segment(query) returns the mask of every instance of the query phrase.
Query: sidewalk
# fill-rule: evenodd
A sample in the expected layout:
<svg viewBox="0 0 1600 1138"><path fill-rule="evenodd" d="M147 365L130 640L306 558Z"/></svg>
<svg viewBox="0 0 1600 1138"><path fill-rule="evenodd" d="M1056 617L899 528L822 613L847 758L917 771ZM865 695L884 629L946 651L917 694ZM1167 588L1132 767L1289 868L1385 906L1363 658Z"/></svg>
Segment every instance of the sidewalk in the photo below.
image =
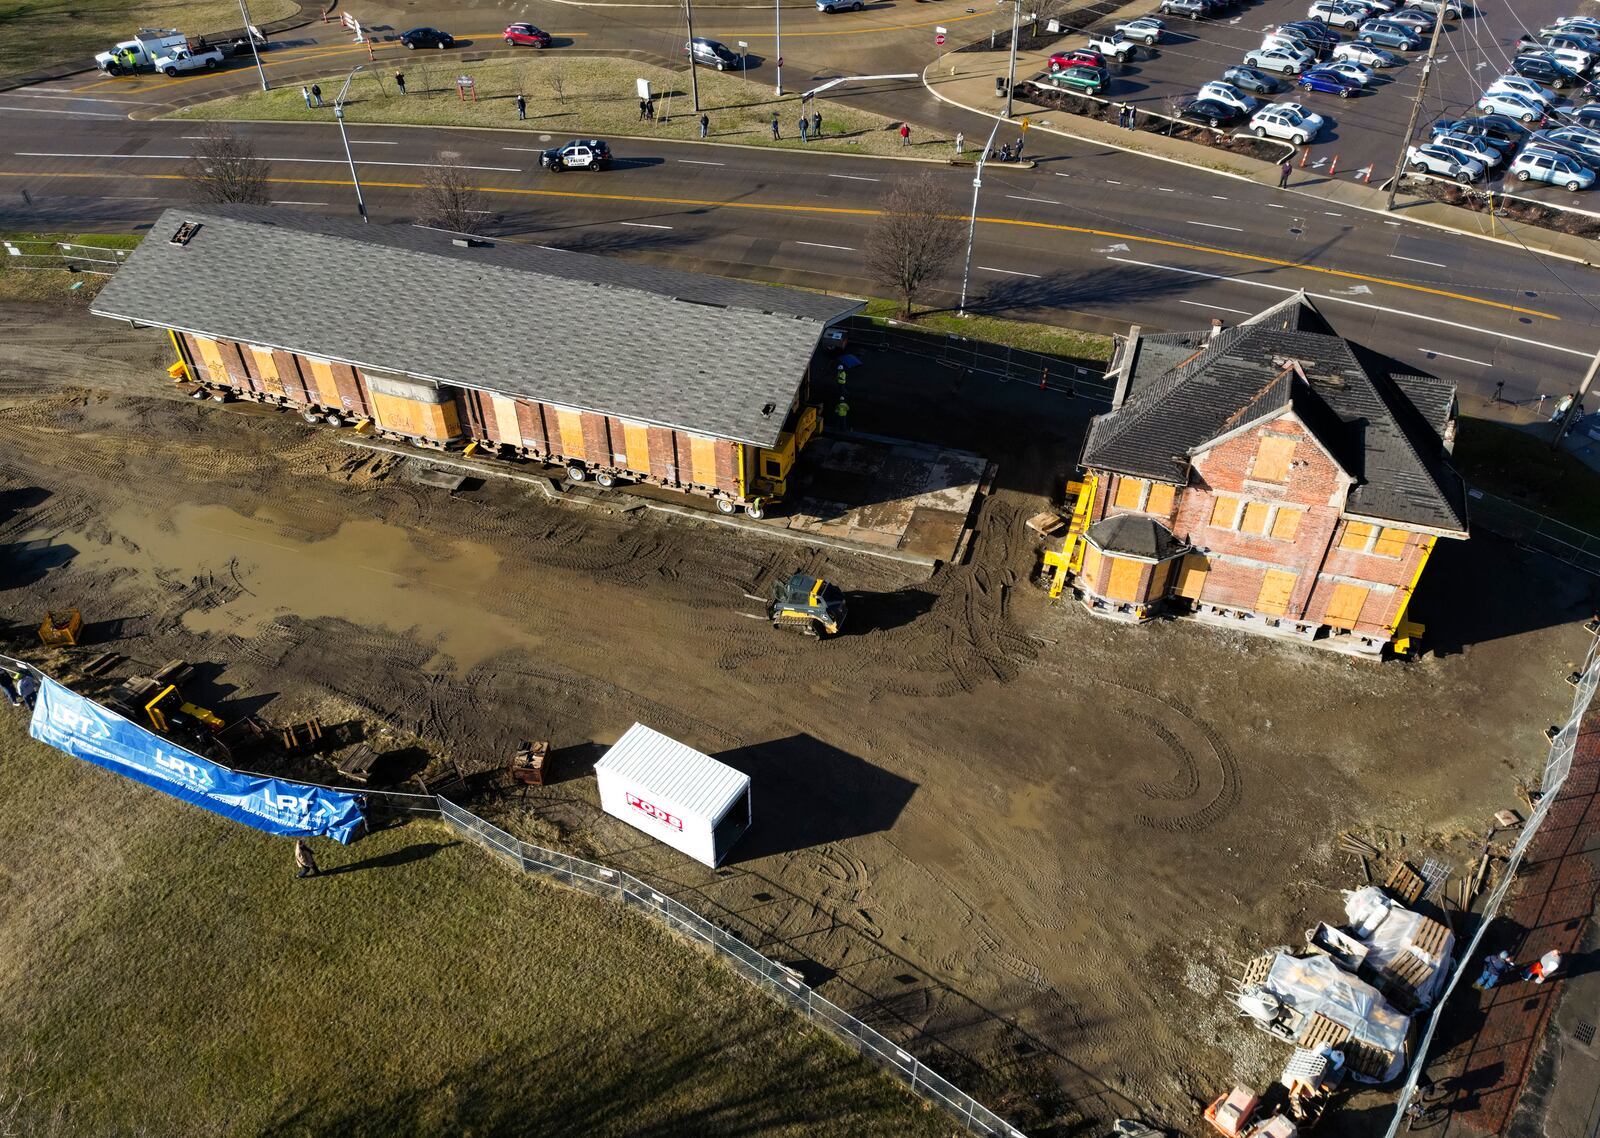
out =
<svg viewBox="0 0 1600 1138"><path fill-rule="evenodd" d="M1387 191L1355 180L1328 176L1309 169L1296 169L1288 191L1357 209L1568 259L1589 266L1596 258L1594 241L1404 194L1398 195L1394 212L1386 210ZM1014 118L1028 117L1033 129L1276 188L1279 175L1278 165L1172 138L1149 130L1129 131L1101 121L1014 99ZM1004 99L995 97L995 78L1008 73L1008 52L947 52L927 67L923 83L933 97L991 119L1003 117ZM1046 70L1050 54L1082 42L1083 36L1067 35L1052 48L1018 53L1016 70L1018 84ZM1374 174L1380 182L1387 172Z"/></svg>

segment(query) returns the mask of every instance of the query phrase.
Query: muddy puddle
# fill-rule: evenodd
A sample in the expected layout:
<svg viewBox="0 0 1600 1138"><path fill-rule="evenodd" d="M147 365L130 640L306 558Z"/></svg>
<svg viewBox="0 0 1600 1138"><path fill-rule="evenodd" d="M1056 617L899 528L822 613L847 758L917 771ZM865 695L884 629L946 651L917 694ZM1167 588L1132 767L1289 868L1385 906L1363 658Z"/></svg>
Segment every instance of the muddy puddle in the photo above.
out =
<svg viewBox="0 0 1600 1138"><path fill-rule="evenodd" d="M443 556L419 549L405 529L372 519L348 519L331 537L307 541L295 537L292 517L265 507L253 517L216 505L181 505L161 519L125 508L105 520L114 538L109 540L105 529L45 535L76 548L79 563L129 568L185 581L208 572L223 585L218 604L184 613L183 626L194 633L251 637L279 616L291 615L308 620L330 617L418 636L463 671L510 648L538 649L544 638L485 609L499 586L500 556L492 547L469 542L452 542ZM434 670L448 666L444 659L429 662Z"/></svg>

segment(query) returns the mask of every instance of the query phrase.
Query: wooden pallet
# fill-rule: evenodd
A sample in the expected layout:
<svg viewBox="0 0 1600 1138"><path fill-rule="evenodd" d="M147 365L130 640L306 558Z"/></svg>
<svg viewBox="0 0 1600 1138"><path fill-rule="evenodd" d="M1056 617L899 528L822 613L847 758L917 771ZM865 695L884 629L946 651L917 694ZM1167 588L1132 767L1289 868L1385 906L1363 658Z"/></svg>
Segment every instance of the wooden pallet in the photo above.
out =
<svg viewBox="0 0 1600 1138"><path fill-rule="evenodd" d="M1390 1052L1353 1038L1350 1029L1319 1013L1312 1017L1311 1021L1295 1044L1298 1048L1313 1050L1324 1043L1342 1051L1349 1066L1356 1072L1372 1077L1378 1077L1387 1072L1394 1058Z"/></svg>
<svg viewBox="0 0 1600 1138"><path fill-rule="evenodd" d="M1268 976L1275 958L1275 954L1264 954L1247 962L1241 980L1241 986L1246 987L1264 983Z"/></svg>
<svg viewBox="0 0 1600 1138"><path fill-rule="evenodd" d="M1398 985L1413 992L1426 983L1435 970L1435 966L1431 961L1408 948L1399 954L1385 966L1384 975Z"/></svg>
<svg viewBox="0 0 1600 1138"><path fill-rule="evenodd" d="M1414 949L1431 960L1438 961L1442 956L1449 931L1442 923L1429 919L1425 919L1420 922L1411 942Z"/></svg>
<svg viewBox="0 0 1600 1138"><path fill-rule="evenodd" d="M1397 864L1387 880L1385 888L1400 903L1409 906L1415 904L1427 887L1428 883L1414 867L1407 862L1402 861Z"/></svg>

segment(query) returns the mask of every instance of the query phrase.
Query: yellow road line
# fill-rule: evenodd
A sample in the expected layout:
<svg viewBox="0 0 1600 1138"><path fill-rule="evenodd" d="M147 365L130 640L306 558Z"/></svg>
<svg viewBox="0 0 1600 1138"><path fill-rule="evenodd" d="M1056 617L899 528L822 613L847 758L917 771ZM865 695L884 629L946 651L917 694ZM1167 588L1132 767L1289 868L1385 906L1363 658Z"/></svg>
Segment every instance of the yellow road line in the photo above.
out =
<svg viewBox="0 0 1600 1138"><path fill-rule="evenodd" d="M1295 269L1339 279L1375 284L1554 321L1562 319L1555 314L1415 283L1175 240L1084 227L1011 218L979 216L976 221L988 225L1025 228L1092 236L1188 251L1278 268ZM624 203L863 217L882 216L879 209L611 194L513 187L477 186L476 190L488 194L530 196ZM159 180L189 180L182 174L140 174L77 172L22 172L0 171L0 176L17 177L125 178L130 177ZM348 186L352 183L341 179L267 178L268 183L291 185ZM365 181L361 185L372 188L421 189L420 183Z"/></svg>

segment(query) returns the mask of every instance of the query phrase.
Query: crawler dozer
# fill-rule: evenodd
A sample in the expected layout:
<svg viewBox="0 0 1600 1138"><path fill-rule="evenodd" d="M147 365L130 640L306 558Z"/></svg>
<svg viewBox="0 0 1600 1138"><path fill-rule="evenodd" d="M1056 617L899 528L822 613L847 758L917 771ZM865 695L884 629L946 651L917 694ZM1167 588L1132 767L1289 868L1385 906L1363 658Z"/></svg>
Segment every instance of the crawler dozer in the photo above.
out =
<svg viewBox="0 0 1600 1138"><path fill-rule="evenodd" d="M847 600L842 590L822 579L798 573L786 581L775 584L773 599L768 607L768 616L775 628L790 628L815 636L834 635L842 628L847 614Z"/></svg>

